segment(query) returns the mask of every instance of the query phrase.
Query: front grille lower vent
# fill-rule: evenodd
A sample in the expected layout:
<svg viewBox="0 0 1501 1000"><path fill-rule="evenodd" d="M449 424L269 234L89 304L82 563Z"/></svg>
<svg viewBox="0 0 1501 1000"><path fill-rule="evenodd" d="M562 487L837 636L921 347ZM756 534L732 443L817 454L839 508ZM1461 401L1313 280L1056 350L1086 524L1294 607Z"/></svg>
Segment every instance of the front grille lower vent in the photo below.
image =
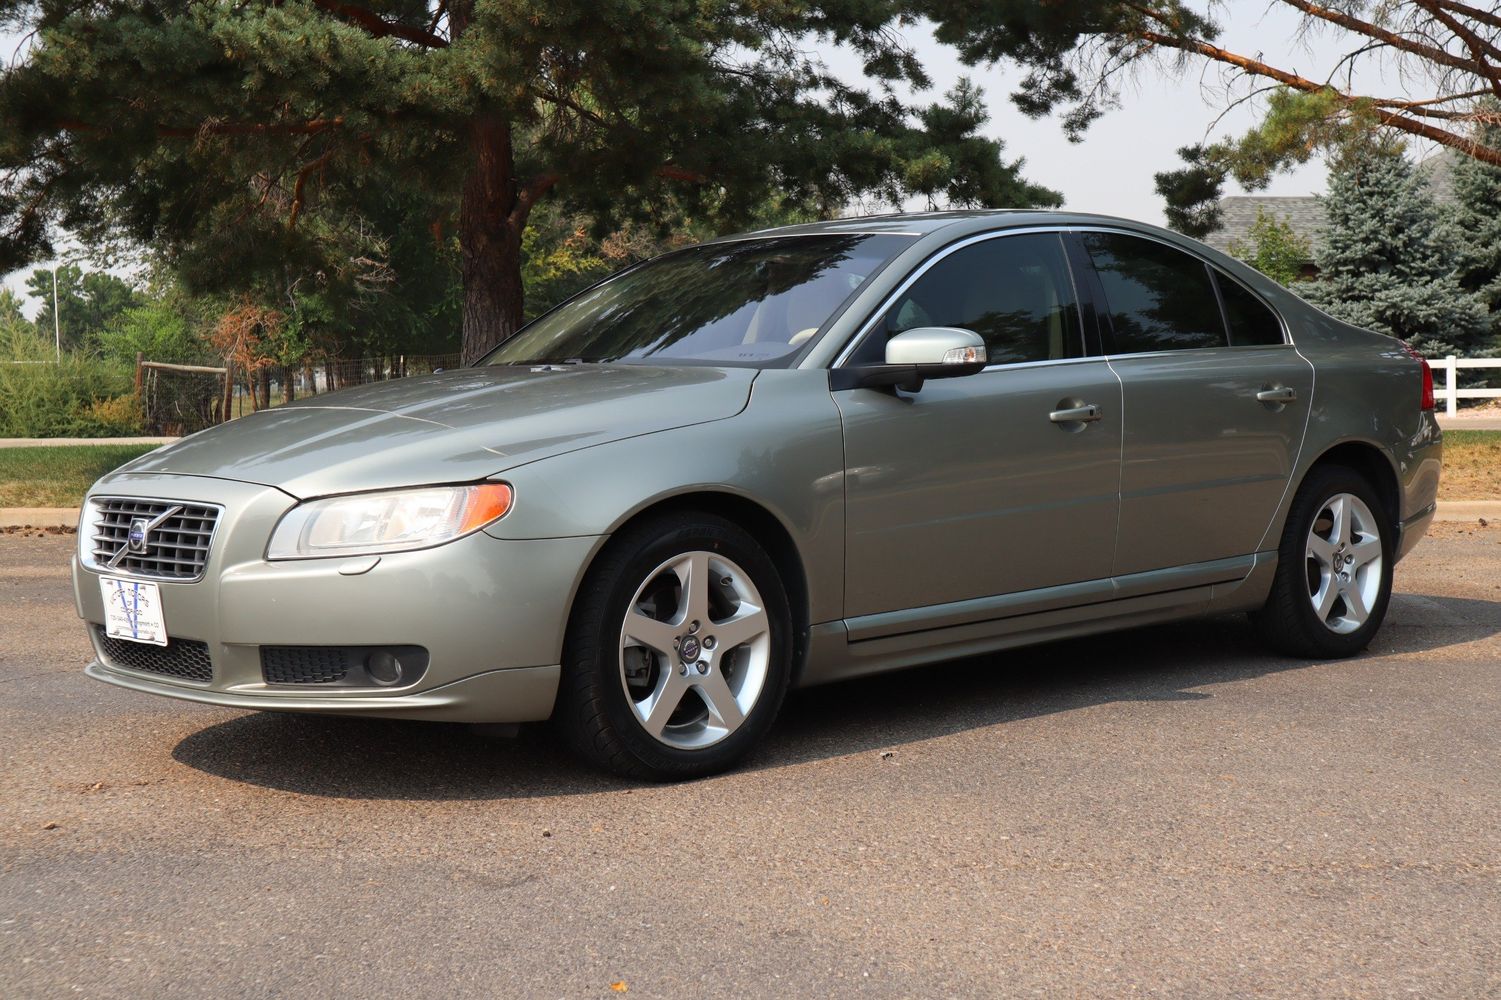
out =
<svg viewBox="0 0 1501 1000"><path fill-rule="evenodd" d="M202 577L220 508L201 504L129 498L104 497L91 500L97 509L92 540L94 560L101 569L177 581L191 581ZM132 525L139 521L149 528L144 539L144 552L129 551Z"/></svg>
<svg viewBox="0 0 1501 1000"><path fill-rule="evenodd" d="M349 670L347 651L341 647L277 647L267 646L260 649L265 682L273 684L331 684L344 680Z"/></svg>
<svg viewBox="0 0 1501 1000"><path fill-rule="evenodd" d="M212 680L212 668L208 645L202 641L171 638L165 647L135 642L108 636L102 626L95 626L98 640L105 657L113 665L189 680L204 682Z"/></svg>

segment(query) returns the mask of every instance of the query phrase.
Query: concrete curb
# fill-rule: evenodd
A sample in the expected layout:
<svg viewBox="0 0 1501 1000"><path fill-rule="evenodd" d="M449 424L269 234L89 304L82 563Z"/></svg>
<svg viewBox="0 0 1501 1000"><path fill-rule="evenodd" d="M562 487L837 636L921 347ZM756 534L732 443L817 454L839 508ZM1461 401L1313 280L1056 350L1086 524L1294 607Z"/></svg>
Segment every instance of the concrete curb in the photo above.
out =
<svg viewBox="0 0 1501 1000"><path fill-rule="evenodd" d="M0 528L30 527L35 528L60 527L76 527L79 517L79 508L0 508ZM1501 524L1501 500L1481 501L1454 501L1440 502L1437 507L1434 520L1445 522L1474 522L1481 519Z"/></svg>
<svg viewBox="0 0 1501 1000"><path fill-rule="evenodd" d="M1454 522L1472 522L1482 518L1491 522L1501 522L1501 501L1486 500L1488 501L1450 501L1438 503L1435 515L1435 521Z"/></svg>
<svg viewBox="0 0 1501 1000"><path fill-rule="evenodd" d="M0 508L0 528L18 528L23 527L42 528L63 527L76 528L81 509L75 508Z"/></svg>
<svg viewBox="0 0 1501 1000"><path fill-rule="evenodd" d="M0 449L61 446L154 445L160 445L178 441L179 437L121 437L117 438L0 438Z"/></svg>

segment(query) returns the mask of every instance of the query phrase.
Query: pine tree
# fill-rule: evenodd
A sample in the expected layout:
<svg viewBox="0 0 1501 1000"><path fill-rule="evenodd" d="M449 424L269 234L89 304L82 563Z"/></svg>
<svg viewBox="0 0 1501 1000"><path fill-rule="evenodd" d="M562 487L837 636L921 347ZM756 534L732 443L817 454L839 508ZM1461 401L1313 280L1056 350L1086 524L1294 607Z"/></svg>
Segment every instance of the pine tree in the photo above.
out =
<svg viewBox="0 0 1501 1000"><path fill-rule="evenodd" d="M1327 205L1328 225L1316 257L1321 279L1308 286L1304 296L1333 315L1353 324L1399 337L1430 358L1469 353L1483 342L1488 324L1481 296L1461 288L1456 272L1460 253L1422 177L1399 149L1366 143L1351 149L1333 163Z"/></svg>
<svg viewBox="0 0 1501 1000"><path fill-rule="evenodd" d="M434 211L415 232L458 240L464 355L473 360L515 330L523 317L522 240L532 208L550 198L607 225L635 217L659 218L664 205L727 227L739 224L773 193L832 210L865 193L891 200L915 193L995 207L1059 203L1057 193L1026 183L995 142L975 134L984 117L972 88L954 92L946 109L910 108L889 87L864 89L834 78L810 53L820 43L845 43L858 50L873 81L927 83L921 64L893 33L910 19L909 4L867 0L684 3L680 0L251 0L239 4L167 0L85 4L0 2L0 22L36 31L34 45L0 74L0 272L48 256L55 227L78 231L88 246L114 235L158 251L196 284L235 293L235 283L323 257L318 243L361 228L371 200L390 190L433 201ZM1029 26L1027 37L1066 46L1076 33L1023 0L1003 0L1012 22Z"/></svg>
<svg viewBox="0 0 1501 1000"><path fill-rule="evenodd" d="M1459 275L1459 286L1482 297L1488 312L1489 336L1477 354L1495 355L1501 352L1501 168L1467 157L1455 157L1452 173L1455 200L1450 210L1453 228L1460 239L1462 250ZM1501 123L1487 122L1477 129L1476 139L1487 144L1501 145ZM1484 106L1494 115L1501 106L1493 101Z"/></svg>

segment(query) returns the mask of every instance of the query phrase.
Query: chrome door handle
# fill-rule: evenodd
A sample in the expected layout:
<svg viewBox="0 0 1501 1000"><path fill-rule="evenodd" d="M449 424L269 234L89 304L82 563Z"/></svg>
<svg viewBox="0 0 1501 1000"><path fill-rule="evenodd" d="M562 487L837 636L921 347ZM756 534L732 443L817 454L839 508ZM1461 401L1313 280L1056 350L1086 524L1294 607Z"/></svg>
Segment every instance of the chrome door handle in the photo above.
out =
<svg viewBox="0 0 1501 1000"><path fill-rule="evenodd" d="M1095 404L1087 404L1082 406L1052 411L1049 416L1050 421L1057 423L1074 423L1093 422L1102 419L1103 414L1101 408Z"/></svg>
<svg viewBox="0 0 1501 1000"><path fill-rule="evenodd" d="M1297 391L1290 387L1277 387L1264 389L1258 392L1256 397L1259 402L1265 403L1284 404L1297 400Z"/></svg>

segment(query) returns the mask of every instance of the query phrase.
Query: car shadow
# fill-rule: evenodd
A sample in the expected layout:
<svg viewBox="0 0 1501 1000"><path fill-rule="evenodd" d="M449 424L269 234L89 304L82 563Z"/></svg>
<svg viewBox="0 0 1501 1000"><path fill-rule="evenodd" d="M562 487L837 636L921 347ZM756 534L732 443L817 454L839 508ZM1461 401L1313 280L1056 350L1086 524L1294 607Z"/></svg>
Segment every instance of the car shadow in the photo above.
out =
<svg viewBox="0 0 1501 1000"><path fill-rule="evenodd" d="M1162 625L1023 648L792 692L766 745L745 764L746 769L775 768L894 747L975 729L1114 702L1181 702L1183 711L1214 697L1213 686L1314 666L1317 662L1270 655L1256 642L1243 615ZM188 767L229 780L306 795L381 800L478 800L588 794L630 786L579 764L545 727L527 727L514 739L496 739L471 726L252 712L196 732L177 743L172 757ZM1429 651L1501 634L1501 603L1432 595L1398 594L1368 657Z"/></svg>

